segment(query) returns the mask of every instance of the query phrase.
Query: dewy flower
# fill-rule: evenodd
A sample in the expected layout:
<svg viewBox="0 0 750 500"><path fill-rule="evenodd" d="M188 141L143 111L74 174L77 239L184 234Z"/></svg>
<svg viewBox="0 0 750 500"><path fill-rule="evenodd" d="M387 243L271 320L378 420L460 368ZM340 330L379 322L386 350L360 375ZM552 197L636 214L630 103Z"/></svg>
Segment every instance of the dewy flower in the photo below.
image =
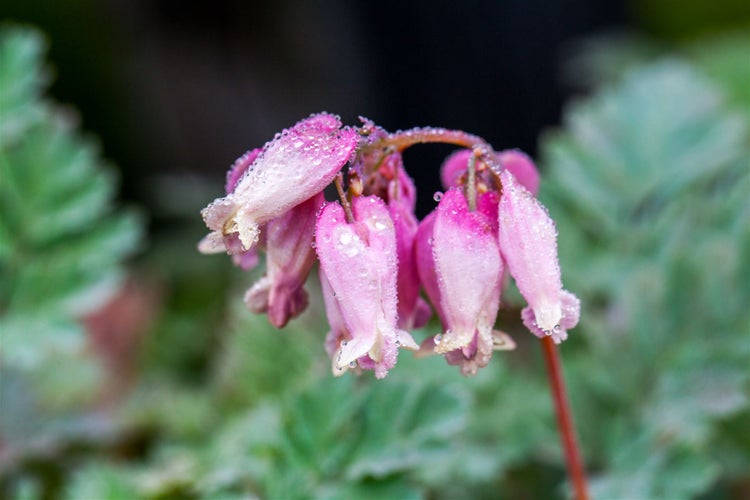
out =
<svg viewBox="0 0 750 500"><path fill-rule="evenodd" d="M336 376L350 370L371 370L381 379L395 365L399 347L418 350L418 354L443 354L450 365L459 365L466 376L489 363L493 350L513 349L514 343L506 334L494 328L503 286L510 273L528 304L520 318L535 335L561 342L578 321L581 306L576 296L562 289L554 224L535 197L540 177L531 159L516 149L497 153L481 138L462 131L428 127L390 133L365 118L359 128L343 127L337 116L321 113L301 121L261 147L249 151L236 161L226 176L226 196L217 199L201 212L210 232L198 246L203 253L228 252L238 266L248 270L258 264L258 251L266 253L267 272L245 294L246 305L254 312L267 312L270 323L280 328L306 308L309 299L304 285L317 257L323 297L330 326L325 343ZM415 215L416 187L404 167L402 152L412 145L430 142L446 143L462 147L445 161L440 175L446 190L436 209L420 222ZM409 331L426 324L434 309L442 325L441 333L416 344ZM335 181L341 203L326 203L322 190ZM419 296L423 288L433 308ZM347 176L341 171L349 163Z"/></svg>
<svg viewBox="0 0 750 500"><path fill-rule="evenodd" d="M244 250L250 249L259 239L260 225L282 215L286 211L320 192L330 183L352 155L358 142L358 135L355 130L347 127L343 128L339 119L333 115L321 113L301 121L269 142L246 169L230 194L213 202L202 211L205 223L212 232L201 244L201 250L206 252L224 249L224 238L236 234Z"/></svg>
<svg viewBox="0 0 750 500"><path fill-rule="evenodd" d="M251 311L258 313L267 312L270 322L278 328L282 327L292 318L298 316L308 305L308 296L303 286L315 261L315 252L312 247L317 213L324 202L323 194L319 193L308 200L294 207L281 216L268 222L264 230L266 237L266 274L246 293L245 301Z"/></svg>
<svg viewBox="0 0 750 500"><path fill-rule="evenodd" d="M383 378L396 362L398 347L414 349L418 347L408 332L397 328L397 269L396 240L393 222L383 201L375 196L362 196L354 199L352 204L353 222L347 222L344 209L337 203L327 204L320 213L316 233L316 249L324 275L336 300L350 338L341 338L335 361L337 368L343 368L351 364L364 369L373 369L377 378Z"/></svg>
<svg viewBox="0 0 750 500"><path fill-rule="evenodd" d="M464 194L458 188L451 188L442 198L436 210L432 239L433 258L439 288L441 309L445 319L446 332L434 338L435 352L452 355L446 357L451 364L461 364L464 374L472 374L489 362L494 347L493 329L499 305L501 288L502 262L496 235L489 220L481 211L470 211Z"/></svg>
<svg viewBox="0 0 750 500"><path fill-rule="evenodd" d="M499 241L502 254L519 290L529 305L522 313L525 325L537 336L551 335L554 341L558 343L567 338L567 330L574 327L577 323L580 312L580 303L576 297L562 288L561 275L557 253L557 233L554 224L546 210L530 192L517 182L514 176L508 171L504 171L501 175L503 191L499 207Z"/></svg>

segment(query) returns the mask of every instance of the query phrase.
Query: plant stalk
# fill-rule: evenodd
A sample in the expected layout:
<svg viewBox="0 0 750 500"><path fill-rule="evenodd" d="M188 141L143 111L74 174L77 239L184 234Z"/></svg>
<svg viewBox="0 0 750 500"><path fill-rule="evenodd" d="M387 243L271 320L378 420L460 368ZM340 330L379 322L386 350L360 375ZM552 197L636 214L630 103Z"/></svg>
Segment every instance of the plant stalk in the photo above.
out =
<svg viewBox="0 0 750 500"><path fill-rule="evenodd" d="M576 500L589 500L589 496L585 471L566 391L559 354L555 344L551 337L546 337L541 340L556 412L559 431L567 466L569 479L572 484Z"/></svg>

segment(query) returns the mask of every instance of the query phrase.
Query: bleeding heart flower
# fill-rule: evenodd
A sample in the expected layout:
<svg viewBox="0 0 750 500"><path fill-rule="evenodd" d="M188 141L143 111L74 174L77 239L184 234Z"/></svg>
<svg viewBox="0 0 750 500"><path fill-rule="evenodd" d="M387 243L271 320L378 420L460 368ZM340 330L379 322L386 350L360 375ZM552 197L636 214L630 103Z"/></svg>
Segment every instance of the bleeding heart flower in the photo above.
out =
<svg viewBox="0 0 750 500"><path fill-rule="evenodd" d="M352 203L353 223L348 223L343 209L337 202L326 205L319 215L316 232L316 249L324 275L336 300L350 338L341 340L335 362L337 368L343 368L353 363L364 369L373 369L377 378L383 378L395 364L399 347L414 349L418 347L409 333L397 328L397 251L394 225L384 201L374 196L355 197Z"/></svg>
<svg viewBox="0 0 750 500"><path fill-rule="evenodd" d="M445 354L450 364L461 364L463 374L473 374L490 361L497 334L492 333L499 306L503 267L496 235L488 217L480 211L470 211L465 197L461 190L454 188L444 194L437 208L432 233L432 251L445 330L443 334L434 337L434 352Z"/></svg>
<svg viewBox="0 0 750 500"><path fill-rule="evenodd" d="M562 288L561 276L557 253L556 232L555 226L547 211L531 193L516 181L515 177L507 170L501 174L503 191L499 207L499 241L502 254L515 281L519 290L529 305L528 311L524 310L523 316L524 322L537 336L552 335L554 340L558 343L568 337L566 331L577 324L580 311L580 305L577 298Z"/></svg>

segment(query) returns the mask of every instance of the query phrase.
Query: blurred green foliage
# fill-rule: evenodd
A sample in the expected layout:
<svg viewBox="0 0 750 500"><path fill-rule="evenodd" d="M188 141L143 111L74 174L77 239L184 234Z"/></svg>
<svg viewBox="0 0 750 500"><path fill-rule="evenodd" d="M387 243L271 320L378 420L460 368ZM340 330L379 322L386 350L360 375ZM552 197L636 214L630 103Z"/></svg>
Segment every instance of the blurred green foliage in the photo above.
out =
<svg viewBox="0 0 750 500"><path fill-rule="evenodd" d="M716 441L736 442L732 456L750 456L746 443L738 436L723 436L724 424L747 413L750 352L750 217L750 136L744 115L732 105L738 96L720 92L734 85L709 80L719 73L705 72L674 58L635 67L590 98L570 105L562 130L549 133L541 144L548 175L545 194L558 225L566 284L587 298L578 333L587 346L565 357L576 387L573 397L579 421L607 425L580 425L590 465L602 470L594 483L594 495L602 498L661 497L695 497L720 479L747 481L747 462L730 464L716 451ZM748 68L739 68L723 77L744 79ZM739 49L731 45L729 53L719 57L729 57Z"/></svg>
<svg viewBox="0 0 750 500"><path fill-rule="evenodd" d="M0 222L0 312L21 327L3 329L0 356L0 494L20 498L474 498L557 498L567 496L564 467L537 341L518 324L518 303L505 304L500 323L518 340L518 350L496 358L474 378L464 379L440 358L416 360L404 353L388 378L377 382L369 376L333 378L322 344L326 328L319 291L310 280L311 310L280 331L244 309L239 296L256 276L232 270L226 258L201 256L193 249L203 230L196 214L209 192L187 197L190 185L170 178L155 187L166 229L155 235L133 272L153 280L159 308L138 351L133 383L104 408L86 406L67 392L90 393L95 355L73 349L65 356L44 354L83 334L76 319L96 306L88 293L118 276L120 260L134 248L137 232L131 215L111 211L112 181L90 142L80 138L41 95L45 84L41 38L33 31L4 30L0 47L0 102L16 102L0 119L3 135ZM569 105L561 128L542 136L543 198L557 222L564 282L583 299L582 322L561 349L581 440L596 498L737 498L750 489L750 311L750 141L747 85L750 68L741 60L749 39L739 36L688 46L677 57L646 40L596 41L570 67L594 93ZM15 436L55 436L31 449ZM432 325L414 335L420 340L437 329Z"/></svg>

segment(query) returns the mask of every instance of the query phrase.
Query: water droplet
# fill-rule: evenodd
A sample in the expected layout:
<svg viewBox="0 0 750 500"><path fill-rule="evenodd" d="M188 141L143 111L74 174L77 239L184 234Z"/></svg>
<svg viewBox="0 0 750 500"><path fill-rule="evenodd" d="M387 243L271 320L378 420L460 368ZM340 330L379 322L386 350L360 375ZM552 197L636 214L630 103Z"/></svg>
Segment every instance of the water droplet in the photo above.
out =
<svg viewBox="0 0 750 500"><path fill-rule="evenodd" d="M561 329L561 326L558 324L556 324L553 328L553 332L556 333L560 333Z"/></svg>
<svg viewBox="0 0 750 500"><path fill-rule="evenodd" d="M341 342L341 346L344 347L348 345L348 341L345 340Z"/></svg>
<svg viewBox="0 0 750 500"><path fill-rule="evenodd" d="M438 202L442 199L443 195L443 193L438 191L434 193L433 198L434 201Z"/></svg>
<svg viewBox="0 0 750 500"><path fill-rule="evenodd" d="M320 158L315 158L312 162L313 165L316 166L320 165L322 161Z"/></svg>
<svg viewBox="0 0 750 500"><path fill-rule="evenodd" d="M440 344L443 338L443 335L441 334L437 334L433 339L433 340L436 345Z"/></svg>
<svg viewBox="0 0 750 500"><path fill-rule="evenodd" d="M344 245L348 245L352 240L352 234L347 232L345 232L341 234L339 238L339 242Z"/></svg>
<svg viewBox="0 0 750 500"><path fill-rule="evenodd" d="M382 222L379 221L374 224L375 229L380 231L381 230L385 229L387 226Z"/></svg>
<svg viewBox="0 0 750 500"><path fill-rule="evenodd" d="M544 330L544 334L547 336L551 336L553 332L550 330Z"/></svg>
<svg viewBox="0 0 750 500"><path fill-rule="evenodd" d="M401 344L400 340L396 339L395 344L397 347L401 345Z"/></svg>
<svg viewBox="0 0 750 500"><path fill-rule="evenodd" d="M355 368L357 366L357 362L356 361L352 361L349 363L349 367L351 368Z"/></svg>
<svg viewBox="0 0 750 500"><path fill-rule="evenodd" d="M295 148L300 148L304 144L303 141L299 140L295 141L294 144L293 144Z"/></svg>

